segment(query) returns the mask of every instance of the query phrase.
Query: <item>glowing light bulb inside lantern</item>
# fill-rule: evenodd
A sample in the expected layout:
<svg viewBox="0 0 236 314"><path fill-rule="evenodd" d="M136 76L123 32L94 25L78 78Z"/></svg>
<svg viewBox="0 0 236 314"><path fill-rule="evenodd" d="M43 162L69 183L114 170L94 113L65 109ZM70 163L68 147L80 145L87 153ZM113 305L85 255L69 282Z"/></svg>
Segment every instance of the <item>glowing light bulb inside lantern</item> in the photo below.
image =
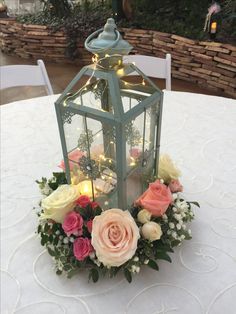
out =
<svg viewBox="0 0 236 314"><path fill-rule="evenodd" d="M215 34L217 30L217 22L212 22L211 25L211 34Z"/></svg>
<svg viewBox="0 0 236 314"><path fill-rule="evenodd" d="M122 68L120 69L118 69L116 73L117 73L118 76L124 76L124 69Z"/></svg>
<svg viewBox="0 0 236 314"><path fill-rule="evenodd" d="M92 58L93 63L96 63L98 60L98 56L95 54Z"/></svg>
<svg viewBox="0 0 236 314"><path fill-rule="evenodd" d="M78 184L78 188L81 195L88 195L86 196L92 197L93 195L92 188L92 184L90 180L87 180L83 181Z"/></svg>

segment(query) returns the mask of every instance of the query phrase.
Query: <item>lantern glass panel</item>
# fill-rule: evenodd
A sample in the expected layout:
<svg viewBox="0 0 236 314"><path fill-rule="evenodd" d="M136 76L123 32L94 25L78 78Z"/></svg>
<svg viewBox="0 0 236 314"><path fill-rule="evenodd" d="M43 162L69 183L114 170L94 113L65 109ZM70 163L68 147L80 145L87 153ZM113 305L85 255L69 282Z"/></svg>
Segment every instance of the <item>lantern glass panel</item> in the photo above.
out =
<svg viewBox="0 0 236 314"><path fill-rule="evenodd" d="M145 82L145 79L137 73L138 76L132 76L132 80L131 78L127 76L120 79L120 90L121 98L123 106L123 109L125 113L136 106L142 101L148 98L151 94L155 92L155 90L150 86L148 82Z"/></svg>
<svg viewBox="0 0 236 314"><path fill-rule="evenodd" d="M77 114L74 114L69 108L65 108L63 112L64 122L63 126L64 128L65 136L67 151L69 153L77 149L78 145L78 139L81 133L84 131L82 125L83 127L83 117Z"/></svg>
<svg viewBox="0 0 236 314"><path fill-rule="evenodd" d="M82 81L87 82L83 86L79 88L75 92L74 88L70 93L71 94L67 96L65 100L65 104L69 104L71 102L76 105L80 106L84 106L95 109L101 111L105 111L114 114L114 110L111 99L110 91L110 87L107 80L103 79L95 78L93 77L89 79L87 75L83 75L81 79Z"/></svg>

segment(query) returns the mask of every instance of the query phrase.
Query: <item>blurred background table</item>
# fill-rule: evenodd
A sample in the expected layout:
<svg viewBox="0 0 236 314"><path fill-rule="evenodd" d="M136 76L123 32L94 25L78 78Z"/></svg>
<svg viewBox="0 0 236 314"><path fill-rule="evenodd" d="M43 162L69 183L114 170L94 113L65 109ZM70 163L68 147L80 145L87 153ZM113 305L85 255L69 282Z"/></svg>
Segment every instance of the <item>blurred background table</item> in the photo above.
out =
<svg viewBox="0 0 236 314"><path fill-rule="evenodd" d="M191 226L193 239L184 243L172 256L172 264L159 261L160 271L156 272L150 269L142 269L141 273L134 277L133 283L129 284L120 276L114 279L101 280L96 284L88 283L87 274L83 273L71 280L58 276L54 273L52 259L44 250L35 232L37 224L35 209L41 197L35 179L51 176L52 171L57 171L62 155L54 107L54 102L58 96L49 96L20 101L1 106L1 227L1 282L2 286L1 313L39 313L122 314L162 314L166 313L193 314L205 313L210 314L235 313L236 301L236 101L226 98L179 92L165 92L161 141L161 152L170 154L182 171L182 182L185 188L186 199L199 201L201 208L195 208L196 217Z"/></svg>

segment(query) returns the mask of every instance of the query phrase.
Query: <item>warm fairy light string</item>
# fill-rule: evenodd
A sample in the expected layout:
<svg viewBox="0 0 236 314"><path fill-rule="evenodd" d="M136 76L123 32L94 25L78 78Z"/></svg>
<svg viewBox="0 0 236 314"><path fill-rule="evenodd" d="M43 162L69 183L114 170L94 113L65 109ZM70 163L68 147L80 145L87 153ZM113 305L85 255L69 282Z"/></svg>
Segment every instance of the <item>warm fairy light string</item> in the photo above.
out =
<svg viewBox="0 0 236 314"><path fill-rule="evenodd" d="M111 55L107 54L102 58L98 59L98 55L96 53L92 58L93 64L94 62L94 67L93 71L91 75L84 85L74 94L69 96L64 100L63 105L66 106L67 104L66 102L70 100L72 98L74 98L81 95L82 92L87 90L87 86L91 83L91 80L93 77L97 68L97 67L104 68L99 63L102 61L112 57L122 57L122 55L116 54ZM141 83L131 83L124 80L120 79L124 84L124 85L137 86L141 85L145 86L146 84L145 80L143 78ZM123 71L123 68L121 68L117 70L117 74L120 75L118 74L122 75ZM93 90L95 90L99 87L98 86L99 79L93 88ZM122 61L120 60L118 60L118 66L120 66L122 65ZM104 93L106 87L106 85L103 90ZM110 65L109 68L111 68L114 66ZM133 62L131 63L135 65L135 62Z"/></svg>

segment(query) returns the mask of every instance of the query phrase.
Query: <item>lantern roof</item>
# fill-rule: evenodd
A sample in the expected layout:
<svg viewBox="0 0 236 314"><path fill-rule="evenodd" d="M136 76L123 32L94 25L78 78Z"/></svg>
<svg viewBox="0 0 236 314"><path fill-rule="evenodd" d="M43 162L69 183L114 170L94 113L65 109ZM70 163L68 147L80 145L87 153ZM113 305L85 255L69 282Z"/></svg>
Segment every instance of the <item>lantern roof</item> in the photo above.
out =
<svg viewBox="0 0 236 314"><path fill-rule="evenodd" d="M98 55L101 57L107 55L105 54L113 55L115 54L126 55L131 51L133 47L126 41L123 39L120 33L117 29L117 27L113 18L108 18L104 28L98 30L92 34L86 39L85 43L85 47L88 51Z"/></svg>

